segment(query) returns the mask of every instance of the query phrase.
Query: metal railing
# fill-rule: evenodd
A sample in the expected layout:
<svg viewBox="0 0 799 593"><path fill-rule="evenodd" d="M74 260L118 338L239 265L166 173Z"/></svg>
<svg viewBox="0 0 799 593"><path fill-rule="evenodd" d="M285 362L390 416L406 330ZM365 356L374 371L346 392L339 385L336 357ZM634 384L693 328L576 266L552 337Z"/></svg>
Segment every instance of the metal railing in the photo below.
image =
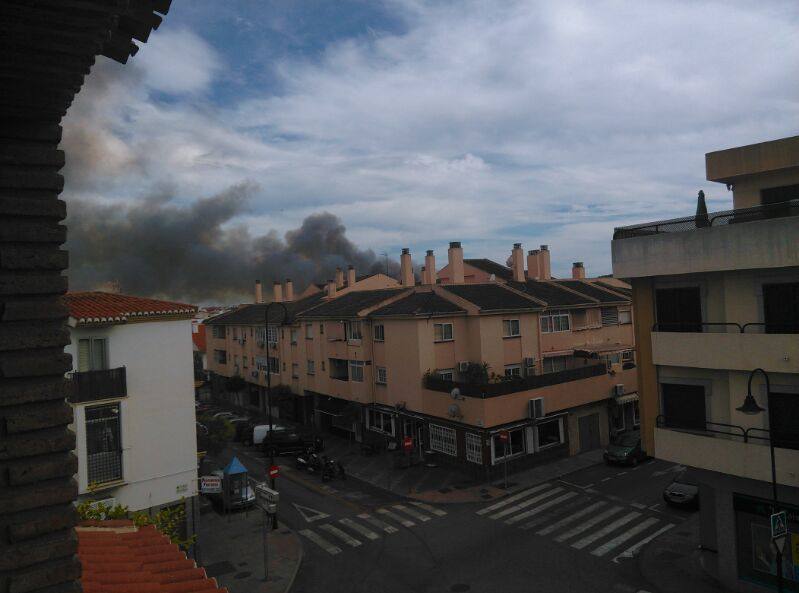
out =
<svg viewBox="0 0 799 593"><path fill-rule="evenodd" d="M704 216L692 216L615 228L613 239L615 240L659 234L689 231L705 228L760 220L793 216L799 216L799 198L778 203L761 205L749 208L710 213Z"/></svg>
<svg viewBox="0 0 799 593"><path fill-rule="evenodd" d="M674 332L697 333L757 333L780 334L790 334L799 333L799 324L793 323L774 323L752 322L741 324L734 322L688 322L658 323L653 324L651 332ZM715 332L706 332L705 328L724 328L725 331ZM761 332L751 331L746 331L750 328L762 328ZM727 328L733 328L739 330L736 332L727 332Z"/></svg>
<svg viewBox="0 0 799 593"><path fill-rule="evenodd" d="M765 429L753 427L747 428L737 425L713 422L706 421L704 429L700 429L694 426L690 426L673 420L670 423L668 418L664 415L658 415L656 418L656 427L699 434L719 435L736 438L740 438L745 444L752 440L759 440L768 442L769 438L769 431ZM762 436L751 434L756 432L761 433L765 433L766 436Z"/></svg>
<svg viewBox="0 0 799 593"><path fill-rule="evenodd" d="M67 377L69 385L68 398L71 403L80 403L118 397L123 397L127 395L126 382L126 367L119 368L68 373Z"/></svg>

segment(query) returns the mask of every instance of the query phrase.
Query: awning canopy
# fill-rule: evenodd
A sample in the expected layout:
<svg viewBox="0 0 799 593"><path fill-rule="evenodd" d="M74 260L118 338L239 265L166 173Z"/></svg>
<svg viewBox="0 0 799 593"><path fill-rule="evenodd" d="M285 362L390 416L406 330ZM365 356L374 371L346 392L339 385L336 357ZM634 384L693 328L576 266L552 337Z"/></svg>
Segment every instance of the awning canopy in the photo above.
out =
<svg viewBox="0 0 799 593"><path fill-rule="evenodd" d="M246 474L247 470L235 455L228 465L224 468L223 472L225 475L229 475Z"/></svg>
<svg viewBox="0 0 799 593"><path fill-rule="evenodd" d="M614 402L615 401L617 405L623 405L630 402L639 401L639 396L637 392L632 393L628 394L615 398Z"/></svg>

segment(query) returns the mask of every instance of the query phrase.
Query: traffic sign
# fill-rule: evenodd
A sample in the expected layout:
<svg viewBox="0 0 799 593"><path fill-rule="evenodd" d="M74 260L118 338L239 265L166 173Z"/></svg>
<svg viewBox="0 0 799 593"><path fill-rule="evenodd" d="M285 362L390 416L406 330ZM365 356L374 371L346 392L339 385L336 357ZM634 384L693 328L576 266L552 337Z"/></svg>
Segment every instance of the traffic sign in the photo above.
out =
<svg viewBox="0 0 799 593"><path fill-rule="evenodd" d="M200 479L200 493L207 494L222 493L222 478L218 476L202 476Z"/></svg>
<svg viewBox="0 0 799 593"><path fill-rule="evenodd" d="M411 450L413 447L413 440L411 436L405 436L403 440L403 447L407 452L407 450Z"/></svg>
<svg viewBox="0 0 799 593"><path fill-rule="evenodd" d="M279 466L275 465L272 465L269 470L269 474L270 478L277 478L279 475Z"/></svg>
<svg viewBox="0 0 799 593"><path fill-rule="evenodd" d="M780 538L787 534L787 515L786 511L780 511L782 512L775 513L770 516L771 534L772 539Z"/></svg>
<svg viewBox="0 0 799 593"><path fill-rule="evenodd" d="M498 435L501 442L506 443L509 441L509 432L506 430L501 430Z"/></svg>

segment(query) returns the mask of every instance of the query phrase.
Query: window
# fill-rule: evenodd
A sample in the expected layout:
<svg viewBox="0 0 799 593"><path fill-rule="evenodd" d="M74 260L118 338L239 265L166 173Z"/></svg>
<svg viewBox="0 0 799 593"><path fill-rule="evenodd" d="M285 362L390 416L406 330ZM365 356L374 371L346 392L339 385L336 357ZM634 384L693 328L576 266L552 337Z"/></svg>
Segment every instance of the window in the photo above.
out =
<svg viewBox="0 0 799 593"><path fill-rule="evenodd" d="M503 320L503 337L515 337L520 336L520 323L518 319L512 319L508 320Z"/></svg>
<svg viewBox="0 0 799 593"><path fill-rule="evenodd" d="M614 353L604 354L599 357L604 361L609 369L612 364L621 364L621 352L614 352Z"/></svg>
<svg viewBox="0 0 799 593"><path fill-rule="evenodd" d="M349 363L349 367L350 373L349 377L351 381L362 382L364 379L364 361L350 360Z"/></svg>
<svg viewBox="0 0 799 593"><path fill-rule="evenodd" d="M292 378L298 378L299 376L299 363L292 363Z"/></svg>
<svg viewBox="0 0 799 593"><path fill-rule="evenodd" d="M523 454L525 450L524 427L508 430L509 441L505 444L500 438L499 433L492 435L492 459L494 463L500 460L517 456Z"/></svg>
<svg viewBox="0 0 799 593"><path fill-rule="evenodd" d="M779 284L763 284L763 297L765 332L786 334L791 333L799 333L799 283L783 283Z"/></svg>
<svg viewBox="0 0 799 593"><path fill-rule="evenodd" d="M799 184L792 185L768 188L760 189L761 205L769 205L795 199L799 196Z"/></svg>
<svg viewBox="0 0 799 593"><path fill-rule="evenodd" d="M325 369L325 364L324 360L322 361L321 362L321 369L324 373Z"/></svg>
<svg viewBox="0 0 799 593"><path fill-rule="evenodd" d="M631 314L631 310L619 310L618 312L619 324L628 324L632 323Z"/></svg>
<svg viewBox="0 0 799 593"><path fill-rule="evenodd" d="M601 307L601 320L602 326L619 325L619 312L617 307Z"/></svg>
<svg viewBox="0 0 799 593"><path fill-rule="evenodd" d="M214 338L220 339L224 339L226 336L226 326L220 325L212 325L212 334Z"/></svg>
<svg viewBox="0 0 799 593"><path fill-rule="evenodd" d="M214 350L214 356L216 363L221 364L227 364L227 354L225 350Z"/></svg>
<svg viewBox="0 0 799 593"><path fill-rule="evenodd" d="M480 435L476 433L467 432L465 435L465 439L466 457L467 461L479 464L483 464L482 443L482 439Z"/></svg>
<svg viewBox="0 0 799 593"><path fill-rule="evenodd" d="M384 367L376 367L376 383L384 385L388 384L387 383L387 369Z"/></svg>
<svg viewBox="0 0 799 593"><path fill-rule="evenodd" d="M295 328L291 328L290 331L290 342L293 346L297 344L298 336L298 330Z"/></svg>
<svg viewBox="0 0 799 593"><path fill-rule="evenodd" d="M308 358L307 363L307 374L310 375L314 375L315 373L315 361Z"/></svg>
<svg viewBox="0 0 799 593"><path fill-rule="evenodd" d="M373 326L373 337L374 341L378 341L383 342L384 340L384 324L377 324Z"/></svg>
<svg viewBox="0 0 799 593"><path fill-rule="evenodd" d="M656 308L657 330L664 332L702 332L702 318L700 294L699 286L690 287L662 289L656 289Z"/></svg>
<svg viewBox="0 0 799 593"><path fill-rule="evenodd" d="M232 329L232 335L234 340L237 339L238 339L238 327L235 327L235 325Z"/></svg>
<svg viewBox="0 0 799 593"><path fill-rule="evenodd" d="M89 484L95 483L100 484L122 479L122 458L120 408L120 403L110 404L85 408L86 449L87 457L87 477Z"/></svg>
<svg viewBox="0 0 799 593"><path fill-rule="evenodd" d="M771 392L768 402L772 407L771 421L773 422L772 431L774 446L779 448L799 450L799 394Z"/></svg>
<svg viewBox="0 0 799 593"><path fill-rule="evenodd" d="M238 354L234 354L234 366L238 367L239 365L239 356Z"/></svg>
<svg viewBox="0 0 799 593"><path fill-rule="evenodd" d="M529 401L529 417L533 419L538 419L543 418L545 414L545 410L544 399L543 397L534 398Z"/></svg>
<svg viewBox="0 0 799 593"><path fill-rule="evenodd" d="M541 331L544 333L549 333L565 331L569 331L570 325L569 312L564 310L554 310L543 313L540 318Z"/></svg>
<svg viewBox="0 0 799 593"><path fill-rule="evenodd" d="M634 351L632 350L626 350L621 353L621 358L622 362L633 362L634 360Z"/></svg>
<svg viewBox="0 0 799 593"><path fill-rule="evenodd" d="M85 339L80 339L78 345L78 371L83 372L97 370L105 370L108 368L107 353L107 340L104 338L87 338Z"/></svg>
<svg viewBox="0 0 799 593"><path fill-rule="evenodd" d="M394 424L392 416L390 413L379 411L381 410L368 409L367 414L367 420L369 429L378 432L394 436Z"/></svg>
<svg viewBox="0 0 799 593"><path fill-rule="evenodd" d="M562 419L558 418L544 422L539 422L536 426L536 431L537 446L538 450L545 449L563 443Z"/></svg>
<svg viewBox="0 0 799 593"><path fill-rule="evenodd" d="M640 419L639 402L637 401L632 402L633 412L633 423L634 427L640 426Z"/></svg>
<svg viewBox="0 0 799 593"><path fill-rule="evenodd" d="M313 324L309 323L305 323L305 338L308 339L313 339Z"/></svg>
<svg viewBox="0 0 799 593"><path fill-rule="evenodd" d="M615 431L622 431L625 429L624 406L615 406L612 418L613 427Z"/></svg>
<svg viewBox="0 0 799 593"><path fill-rule="evenodd" d="M435 323L434 326L434 341L438 342L445 341L449 341L453 340L453 323Z"/></svg>
<svg viewBox="0 0 799 593"><path fill-rule="evenodd" d="M701 385L688 385L668 383L661 384L662 406L665 425L670 428L679 428L704 431L706 427L705 387Z"/></svg>
<svg viewBox="0 0 799 593"><path fill-rule="evenodd" d="M273 374L278 374L280 371L280 365L279 358L275 357L268 357L268 364L269 372Z"/></svg>
<svg viewBox="0 0 799 593"><path fill-rule="evenodd" d="M454 369L439 369L437 372L439 376L442 380L453 381L454 379Z"/></svg>
<svg viewBox="0 0 799 593"><path fill-rule="evenodd" d="M349 321L345 323L346 340L358 340L362 339L362 330L360 321Z"/></svg>
<svg viewBox="0 0 799 593"><path fill-rule="evenodd" d="M506 365L504 368L504 373L505 377L521 377L521 365L517 364L512 365Z"/></svg>
<svg viewBox="0 0 799 593"><path fill-rule="evenodd" d="M278 341L278 334L277 327L270 324L267 328L267 340L268 344L272 345L276 345Z"/></svg>
<svg viewBox="0 0 799 593"><path fill-rule="evenodd" d="M561 356L547 357L542 360L543 373L552 373L567 370L570 360L574 357L567 355Z"/></svg>
<svg viewBox="0 0 799 593"><path fill-rule="evenodd" d="M248 360L249 360L247 356L243 356L242 359L243 364L243 368L248 368Z"/></svg>
<svg viewBox="0 0 799 593"><path fill-rule="evenodd" d="M430 445L431 449L448 455L457 456L456 431L452 428L431 424L429 425Z"/></svg>
<svg viewBox="0 0 799 593"><path fill-rule="evenodd" d="M324 323L320 323L319 326L319 331L320 335L324 335L325 331L324 330L325 328Z"/></svg>
<svg viewBox="0 0 799 593"><path fill-rule="evenodd" d="M572 310L570 314L571 316L571 324L573 329L583 329L588 327L588 311L585 309L579 309L575 310Z"/></svg>

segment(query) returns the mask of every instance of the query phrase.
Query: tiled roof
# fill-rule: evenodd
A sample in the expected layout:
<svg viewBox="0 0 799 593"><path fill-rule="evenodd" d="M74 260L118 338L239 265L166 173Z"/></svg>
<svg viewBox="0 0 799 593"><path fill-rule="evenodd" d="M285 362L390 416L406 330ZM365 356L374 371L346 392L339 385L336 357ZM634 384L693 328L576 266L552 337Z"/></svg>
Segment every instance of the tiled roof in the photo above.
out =
<svg viewBox="0 0 799 593"><path fill-rule="evenodd" d="M72 292L65 295L64 300L69 310L70 316L76 319L79 324L104 323L124 323L130 318L171 315L193 316L197 310L196 306L187 304L98 291L89 292Z"/></svg>
<svg viewBox="0 0 799 593"><path fill-rule="evenodd" d="M596 305L597 301L581 294L577 294L559 287L556 283L546 281L528 280L524 283L516 282L509 282L509 285L516 289L524 292L535 298L544 302L549 307L579 306L582 305Z"/></svg>
<svg viewBox="0 0 799 593"><path fill-rule="evenodd" d="M542 309L542 305L499 284L493 283L479 284L443 285L442 288L478 306L481 311Z"/></svg>
<svg viewBox="0 0 799 593"><path fill-rule="evenodd" d="M465 259L464 263L490 274L494 274L496 278L500 278L505 280L509 280L513 278L513 272L510 268L492 260L485 258L478 259Z"/></svg>
<svg viewBox="0 0 799 593"><path fill-rule="evenodd" d="M215 579L208 578L204 568L200 567L165 536L151 526L136 528L131 521L85 521L76 529L78 537L78 557L82 567L81 583L85 593L186 593L227 591L218 587Z"/></svg>
<svg viewBox="0 0 799 593"><path fill-rule="evenodd" d="M432 292L418 292L409 295L385 306L373 312L372 315L377 316L410 315L418 315L422 316L440 314L466 313L463 309L436 294Z"/></svg>
<svg viewBox="0 0 799 593"><path fill-rule="evenodd" d="M383 301L401 294L406 288L392 288L375 290L349 292L334 298L302 313L300 317L355 317L359 311L379 304Z"/></svg>
<svg viewBox="0 0 799 593"><path fill-rule="evenodd" d="M610 292L589 282L578 280L558 280L557 283L571 289L587 295L601 303L609 303L626 302L630 299Z"/></svg>
<svg viewBox="0 0 799 593"><path fill-rule="evenodd" d="M622 287L609 283L597 279L594 283L604 288L609 289L613 291L621 294L628 297L632 298L632 290L628 288Z"/></svg>
<svg viewBox="0 0 799 593"><path fill-rule="evenodd" d="M248 304L228 312L203 321L207 325L221 324L226 325L254 325L263 324L267 304ZM304 311L319 304L325 296L325 292L319 292L295 301L285 302L286 314L285 319L282 309L277 306L271 307L269 314L271 323L291 323L295 317Z"/></svg>

